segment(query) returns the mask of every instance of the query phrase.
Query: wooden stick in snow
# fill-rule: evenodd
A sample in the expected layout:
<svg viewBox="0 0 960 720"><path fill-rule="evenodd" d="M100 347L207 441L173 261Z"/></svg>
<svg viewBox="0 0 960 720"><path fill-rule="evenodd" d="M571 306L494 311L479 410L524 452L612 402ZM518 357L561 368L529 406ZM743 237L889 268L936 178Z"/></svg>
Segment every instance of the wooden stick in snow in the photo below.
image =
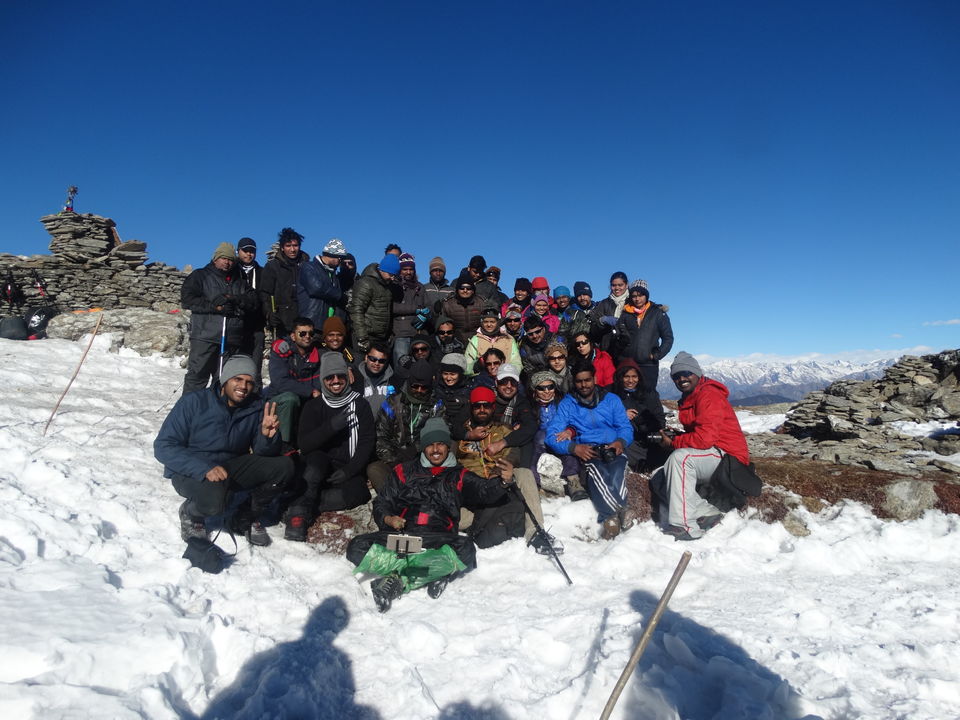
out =
<svg viewBox="0 0 960 720"><path fill-rule="evenodd" d="M44 428L42 435L45 436L48 429L54 418L59 408L62 401L72 385L77 376L84 361L91 347L99 329L104 314L100 312L87 347L84 352L76 369L67 386L58 400Z"/></svg>

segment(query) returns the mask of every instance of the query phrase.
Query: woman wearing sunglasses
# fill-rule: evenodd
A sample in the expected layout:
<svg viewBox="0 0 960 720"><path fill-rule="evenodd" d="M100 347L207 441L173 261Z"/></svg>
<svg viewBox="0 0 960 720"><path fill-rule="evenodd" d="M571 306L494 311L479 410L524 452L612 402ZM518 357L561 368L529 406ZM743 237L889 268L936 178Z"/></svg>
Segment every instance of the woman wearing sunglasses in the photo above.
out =
<svg viewBox="0 0 960 720"><path fill-rule="evenodd" d="M565 491L572 501L586 500L589 496L583 487L580 478L582 468L579 459L572 455L557 455L547 448L545 442L547 425L554 416L558 405L563 396L558 384L558 378L550 371L537 371L531 376L530 391L531 405L539 418L539 428L533 440L533 454L530 468L534 475L538 486L542 485L538 466L539 460L544 453L552 454L560 460L562 468L561 475L565 482Z"/></svg>
<svg viewBox="0 0 960 720"><path fill-rule="evenodd" d="M569 344L569 355L573 358L582 358L592 363L595 371L595 381L597 386L607 388L613 385L615 370L611 356L605 351L595 348L588 334L584 332L580 332L573 335Z"/></svg>

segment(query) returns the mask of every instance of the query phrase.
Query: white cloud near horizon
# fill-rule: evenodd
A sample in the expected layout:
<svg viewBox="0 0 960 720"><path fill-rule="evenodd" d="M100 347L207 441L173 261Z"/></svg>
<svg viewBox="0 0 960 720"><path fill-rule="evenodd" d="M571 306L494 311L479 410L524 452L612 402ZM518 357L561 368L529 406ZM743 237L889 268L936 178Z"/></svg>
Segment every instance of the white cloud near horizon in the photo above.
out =
<svg viewBox="0 0 960 720"><path fill-rule="evenodd" d="M955 319L944 320L930 321L926 321L921 324L924 326L939 326L960 325L960 318L953 318Z"/></svg>
<svg viewBox="0 0 960 720"><path fill-rule="evenodd" d="M704 364L726 361L752 363L791 363L817 361L823 362L844 361L858 363L872 362L878 360L895 360L905 355L921 355L939 352L939 350L923 345L908 348L883 350L879 349L868 350L864 349L826 353L813 352L793 355L786 355L767 353L755 353L739 356L722 357L705 354L695 354L696 359ZM668 364L672 362L675 352L660 362Z"/></svg>

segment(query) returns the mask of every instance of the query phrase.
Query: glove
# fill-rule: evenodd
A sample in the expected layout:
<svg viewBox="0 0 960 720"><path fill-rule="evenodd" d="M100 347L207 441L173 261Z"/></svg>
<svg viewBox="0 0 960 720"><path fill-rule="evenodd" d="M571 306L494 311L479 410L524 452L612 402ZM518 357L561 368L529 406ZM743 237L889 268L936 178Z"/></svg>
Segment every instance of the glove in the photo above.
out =
<svg viewBox="0 0 960 720"><path fill-rule="evenodd" d="M601 316L601 322L611 327L615 327L617 323L617 319L615 316L611 316Z"/></svg>
<svg viewBox="0 0 960 720"><path fill-rule="evenodd" d="M365 339L360 339L356 341L357 348L362 354L366 354L369 350L369 341Z"/></svg>
<svg viewBox="0 0 960 720"><path fill-rule="evenodd" d="M331 474L327 479L327 482L331 484L339 484L343 482L347 479L347 475L343 469L338 469Z"/></svg>
<svg viewBox="0 0 960 720"><path fill-rule="evenodd" d="M399 366L405 369L409 368L414 362L414 358L410 355L403 355L398 361Z"/></svg>

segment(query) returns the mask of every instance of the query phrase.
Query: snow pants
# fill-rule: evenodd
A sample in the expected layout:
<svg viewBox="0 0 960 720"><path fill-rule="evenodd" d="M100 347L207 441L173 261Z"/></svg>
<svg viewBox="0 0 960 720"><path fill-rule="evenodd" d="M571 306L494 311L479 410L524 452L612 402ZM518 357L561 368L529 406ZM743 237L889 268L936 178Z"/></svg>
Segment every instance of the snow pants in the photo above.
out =
<svg viewBox="0 0 960 720"><path fill-rule="evenodd" d="M599 460L594 460L584 463L588 482L588 491L595 508L598 512L598 520L601 524L608 518L617 514L618 510L627 504L626 468L628 459L624 452L611 462L603 462Z"/></svg>
<svg viewBox="0 0 960 720"><path fill-rule="evenodd" d="M515 467L513 475L514 483L539 524L543 527L543 517L538 486L533 473L529 468ZM475 511L479 508L469 509L462 506L459 530L465 530L472 526ZM524 540L529 540L537 530L528 514L524 511Z"/></svg>
<svg viewBox="0 0 960 720"><path fill-rule="evenodd" d="M218 483L175 474L171 481L177 493L190 501L187 507L187 513L193 517L222 515L226 507L229 494L241 490L251 491L251 512L258 515L267 509L271 502L291 481L294 475L294 463L288 456L266 457L248 454L236 457L222 463L228 474L227 479Z"/></svg>
<svg viewBox="0 0 960 720"><path fill-rule="evenodd" d="M698 518L720 514L719 510L700 496L696 489L698 484L702 485L708 483L722 457L722 452L717 448L702 449L686 448L677 448L671 453L664 466L655 471L650 481L651 489L667 506L667 524L685 529L692 538L702 537L703 532L697 523Z"/></svg>

